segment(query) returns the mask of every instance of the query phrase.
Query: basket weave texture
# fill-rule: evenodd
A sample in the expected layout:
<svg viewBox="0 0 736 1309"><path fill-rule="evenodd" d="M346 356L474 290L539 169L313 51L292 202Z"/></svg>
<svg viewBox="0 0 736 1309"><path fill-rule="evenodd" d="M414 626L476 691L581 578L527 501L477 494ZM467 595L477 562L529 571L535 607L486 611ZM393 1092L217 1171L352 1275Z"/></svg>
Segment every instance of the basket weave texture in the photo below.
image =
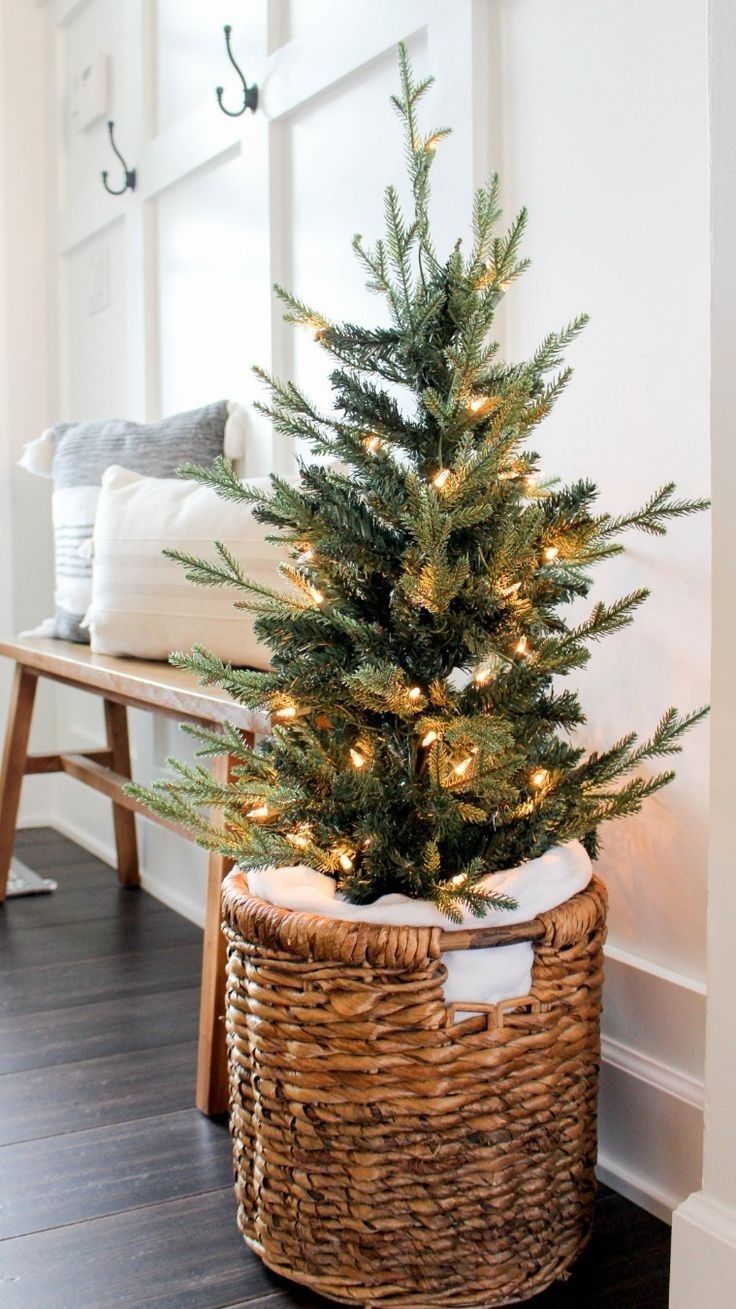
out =
<svg viewBox="0 0 736 1309"><path fill-rule="evenodd" d="M227 1019L238 1222L247 1244L275 1271L335 1300L378 1307L497 1306L524 1301L566 1274L589 1238L593 1217L605 889L597 879L582 893L513 932L513 939L535 940L531 994L503 1006L474 1006L469 1018L444 1003L442 950L508 942L507 928L443 934L442 929L367 925L278 908L250 895L245 875L235 871L224 883L225 930L229 941Z"/></svg>

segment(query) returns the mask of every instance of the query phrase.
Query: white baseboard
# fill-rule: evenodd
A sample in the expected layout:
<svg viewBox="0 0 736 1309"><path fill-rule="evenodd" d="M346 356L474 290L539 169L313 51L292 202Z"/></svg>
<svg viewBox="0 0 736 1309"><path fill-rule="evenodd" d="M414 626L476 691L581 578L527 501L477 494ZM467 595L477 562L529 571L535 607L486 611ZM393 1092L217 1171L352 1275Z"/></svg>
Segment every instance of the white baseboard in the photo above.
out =
<svg viewBox="0 0 736 1309"><path fill-rule="evenodd" d="M673 1212L683 1200L683 1188L691 1177L696 1182L700 1175L704 1094L703 1082L619 1041L604 1036L602 1040L602 1099L597 1175L602 1182L665 1222L671 1222ZM666 1124L666 1153L689 1162L689 1168L674 1168L664 1158L644 1172L636 1166L638 1155L636 1121ZM629 1132L621 1132L620 1116L628 1120ZM612 1097L609 1088L612 1078L617 1092Z"/></svg>
<svg viewBox="0 0 736 1309"><path fill-rule="evenodd" d="M142 888L155 898L199 927L204 928L205 906L186 894L178 891L149 869L142 862L140 870ZM79 824L59 815L53 815L38 824L52 826L69 839L75 842L90 853L112 867L116 866L116 855L113 843L96 837Z"/></svg>
<svg viewBox="0 0 736 1309"><path fill-rule="evenodd" d="M672 1223L672 1216L678 1205L679 1197L674 1191L659 1187L653 1179L639 1174L622 1164L620 1160L610 1156L603 1150L599 1150L596 1171L598 1180L638 1206L667 1224Z"/></svg>
<svg viewBox="0 0 736 1309"><path fill-rule="evenodd" d="M725 1205L701 1190L689 1196L674 1213L670 1294L669 1309L690 1309L701 1304L709 1309L729 1309L736 1298L736 1209Z"/></svg>
<svg viewBox="0 0 736 1309"><path fill-rule="evenodd" d="M705 1103L705 1082L673 1068L662 1060L654 1058L626 1044L604 1035L602 1039L602 1056L603 1062L625 1073L641 1082L702 1111Z"/></svg>

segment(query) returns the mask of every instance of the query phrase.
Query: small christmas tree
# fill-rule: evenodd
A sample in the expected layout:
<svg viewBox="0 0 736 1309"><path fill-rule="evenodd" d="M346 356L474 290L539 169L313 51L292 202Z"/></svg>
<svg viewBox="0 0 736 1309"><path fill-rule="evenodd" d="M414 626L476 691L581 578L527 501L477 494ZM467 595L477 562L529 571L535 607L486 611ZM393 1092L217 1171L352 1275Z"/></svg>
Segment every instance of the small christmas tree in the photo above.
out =
<svg viewBox="0 0 736 1309"><path fill-rule="evenodd" d="M274 732L251 752L233 726L216 733L188 727L204 756L231 751L237 763L231 783L213 780L206 769L173 762L178 776L137 792L160 814L190 827L204 846L222 851L246 868L304 863L335 877L348 899L366 903L389 891L430 899L455 918L461 905L481 915L490 897L476 886L482 875L519 864L575 838L595 857L600 823L636 812L674 774L636 775L643 761L677 752L683 732L706 713L665 712L651 739L640 745L632 732L603 752L586 753L573 736L585 719L576 693L557 682L588 662L591 642L627 626L648 593L642 588L610 605L600 603L576 626L565 620L565 607L591 590L591 566L622 551L618 538L630 528L662 535L669 520L703 509L708 502L674 499L674 485L666 484L639 511L619 517L593 512L597 489L589 480L559 488L540 479L538 456L527 443L569 381L562 353L587 321L582 316L544 340L528 363L503 364L491 334L496 307L527 264L518 254L526 218L523 210L505 235L496 235L499 184L495 175L474 197L472 248L466 256L458 243L444 262L432 245L428 210L430 173L436 147L449 130L421 133L416 110L432 79L415 82L404 47L399 48L401 94L393 99L405 132L413 210L407 219L393 186L385 194L386 235L371 249L356 235L354 251L390 312L388 327L336 324L278 287L290 321L308 329L333 359L334 412L322 414L296 385L263 376L272 398L263 408L278 432L309 441L314 452L339 463L300 462L298 485L274 475L270 494L242 485L224 459L211 469L188 466L184 473L251 508L293 555L283 572L288 591L253 584L222 542L214 562L172 552L194 583L235 587L273 655L268 673L234 668L200 647L171 659L251 708L270 711ZM223 829L211 827L201 808L222 807Z"/></svg>

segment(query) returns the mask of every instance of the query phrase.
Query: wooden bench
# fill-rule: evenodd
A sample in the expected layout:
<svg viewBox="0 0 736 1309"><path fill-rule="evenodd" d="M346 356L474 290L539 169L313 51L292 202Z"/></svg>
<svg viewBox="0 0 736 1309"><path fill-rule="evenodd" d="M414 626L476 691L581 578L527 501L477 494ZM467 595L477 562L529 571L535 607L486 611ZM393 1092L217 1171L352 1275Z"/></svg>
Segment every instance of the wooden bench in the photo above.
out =
<svg viewBox="0 0 736 1309"><path fill-rule="evenodd" d="M178 825L158 818L121 790L131 775L127 707L210 726L229 720L242 730L252 746L255 734L271 730L267 716L245 710L230 700L219 688L202 688L191 675L165 664L95 655L85 646L48 639L34 638L0 642L0 653L16 663L0 779L0 902L5 899L23 776L31 774L62 772L112 799L119 881L132 889L140 883L135 813L145 813L148 818L191 840L191 835ZM220 887L232 864L224 857L211 853L209 861L201 993L196 1103L205 1114L222 1113L227 1107L227 1078L224 1021L225 945L221 930ZM101 749L59 754L32 754L27 751L38 678L44 678L98 695L103 701L107 745ZM217 777L228 779L232 760L225 754L213 761Z"/></svg>

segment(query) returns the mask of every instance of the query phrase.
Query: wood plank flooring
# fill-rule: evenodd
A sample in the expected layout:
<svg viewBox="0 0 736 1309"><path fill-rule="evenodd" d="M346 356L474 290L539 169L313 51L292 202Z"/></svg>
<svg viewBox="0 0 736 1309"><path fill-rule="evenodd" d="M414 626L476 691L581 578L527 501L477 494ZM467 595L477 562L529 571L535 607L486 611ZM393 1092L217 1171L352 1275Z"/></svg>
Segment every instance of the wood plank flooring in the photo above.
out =
<svg viewBox="0 0 736 1309"><path fill-rule="evenodd" d="M201 935L196 928L141 891L119 889L113 871L49 828L19 832L15 851L28 866L59 881L56 894L10 901L0 911L0 1304L3 1309L134 1309L326 1309L328 1303L270 1274L246 1249L237 1231L230 1179L230 1148L225 1123L205 1120L193 1106ZM667 1309L669 1229L611 1191L601 1187L596 1238L571 1279L530 1302L545 1309Z"/></svg>

